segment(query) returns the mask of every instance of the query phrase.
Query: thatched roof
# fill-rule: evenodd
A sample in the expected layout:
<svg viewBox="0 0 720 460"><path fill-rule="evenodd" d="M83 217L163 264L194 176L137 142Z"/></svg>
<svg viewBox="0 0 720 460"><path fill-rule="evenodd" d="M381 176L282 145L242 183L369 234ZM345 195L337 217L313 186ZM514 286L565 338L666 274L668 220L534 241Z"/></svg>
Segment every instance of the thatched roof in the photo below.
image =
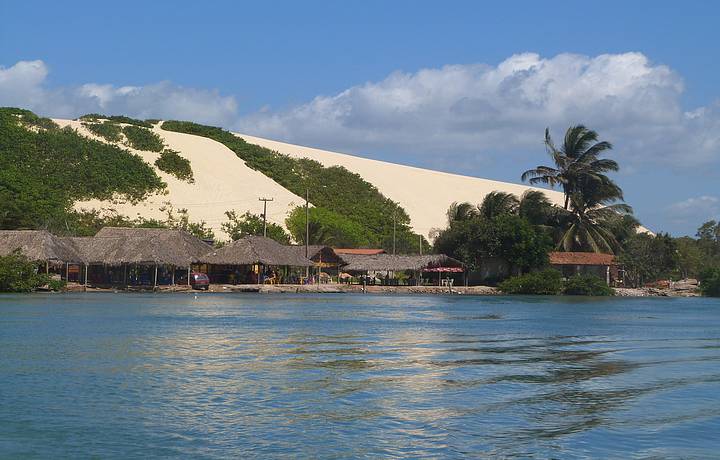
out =
<svg viewBox="0 0 720 460"><path fill-rule="evenodd" d="M7 255L19 249L25 256L34 261L66 262L75 263L82 262L82 257L74 247L62 238L57 237L49 232L41 230L11 230L7 231L0 231L0 256Z"/></svg>
<svg viewBox="0 0 720 460"><path fill-rule="evenodd" d="M212 250L211 246L182 230L149 228L127 228L109 227L101 230L95 237L79 238L66 238L81 255L84 262L90 264L120 265L125 263L134 264L164 264L185 267L198 262L201 256Z"/></svg>
<svg viewBox="0 0 720 460"><path fill-rule="evenodd" d="M224 265L250 265L258 263L265 265L284 266L297 266L304 267L313 265L312 261L299 254L293 247L283 245L269 238L258 236L246 236L223 247L212 251L199 259L201 263Z"/></svg>
<svg viewBox="0 0 720 460"><path fill-rule="evenodd" d="M445 267L461 267L462 263L443 254L417 255L395 255L387 254L365 255L347 255L341 257L349 263L342 269L346 271L393 271L420 270L428 268Z"/></svg>

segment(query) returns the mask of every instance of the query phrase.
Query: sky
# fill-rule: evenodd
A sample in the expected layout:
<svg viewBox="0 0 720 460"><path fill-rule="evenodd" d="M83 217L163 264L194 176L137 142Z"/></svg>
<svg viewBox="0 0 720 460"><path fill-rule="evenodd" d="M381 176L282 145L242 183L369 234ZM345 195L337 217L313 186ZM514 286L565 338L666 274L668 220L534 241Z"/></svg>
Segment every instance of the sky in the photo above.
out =
<svg viewBox="0 0 720 460"><path fill-rule="evenodd" d="M608 155L620 163L621 171L614 176L639 219L651 230L691 236L702 222L720 218L720 62L719 2L672 2L656 1L552 2L399 1L213 2L42 2L0 2L0 105L28 108L43 116L74 118L90 111L147 118L184 119L221 126L237 132L405 164L516 183L524 170L550 162L542 142L546 126L559 142L568 126L583 123L615 146Z"/></svg>

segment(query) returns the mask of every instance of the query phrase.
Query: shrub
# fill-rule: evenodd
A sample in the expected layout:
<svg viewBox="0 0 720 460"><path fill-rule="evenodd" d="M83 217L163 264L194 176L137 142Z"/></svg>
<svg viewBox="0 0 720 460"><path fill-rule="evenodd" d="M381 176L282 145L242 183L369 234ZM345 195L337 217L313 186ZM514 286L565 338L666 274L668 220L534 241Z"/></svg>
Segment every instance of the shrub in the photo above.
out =
<svg viewBox="0 0 720 460"><path fill-rule="evenodd" d="M123 126L123 132L127 138L128 142L128 145L138 150L161 152L165 147L161 138L155 133L145 128L137 126Z"/></svg>
<svg viewBox="0 0 720 460"><path fill-rule="evenodd" d="M107 121L100 123L87 123L83 122L82 125L90 131L95 134L102 137L107 140L111 142L118 142L122 140L122 128L118 125L112 122Z"/></svg>
<svg viewBox="0 0 720 460"><path fill-rule="evenodd" d="M221 227L230 237L234 241L249 235L263 235L263 222L262 217L249 212L249 211L239 216L234 210L225 212L228 221L222 223ZM281 226L271 222L267 222L266 231L266 236L282 244L289 244L290 240L289 236Z"/></svg>
<svg viewBox="0 0 720 460"><path fill-rule="evenodd" d="M700 288L703 295L713 297L720 297L720 268L710 268L703 271L700 275Z"/></svg>
<svg viewBox="0 0 720 460"><path fill-rule="evenodd" d="M172 175L178 179L186 181L190 183L194 183L192 168L189 160L179 155L179 152L165 148L161 153L159 158L155 162L155 164L160 170Z"/></svg>
<svg viewBox="0 0 720 460"><path fill-rule="evenodd" d="M523 275L510 278L499 284L499 287L502 292L509 294L557 295L563 290L562 274L559 271L551 269L547 269L542 271L533 272Z"/></svg>
<svg viewBox="0 0 720 460"><path fill-rule="evenodd" d="M82 136L70 128L60 129L32 114L28 115L18 109L0 108L0 228L43 228L66 231L72 204L78 200L95 199L104 200L116 198L140 201L149 194L163 189L165 185L156 174L154 169L140 157L114 145ZM42 124L44 129L29 129L25 119Z"/></svg>
<svg viewBox="0 0 720 460"><path fill-rule="evenodd" d="M0 292L30 292L41 286L48 284L49 278L44 274L39 274L37 270L37 266L19 251L15 252L6 256L0 256Z"/></svg>
<svg viewBox="0 0 720 460"><path fill-rule="evenodd" d="M47 284L48 284L48 288L53 291L59 292L65 290L67 286L67 282L64 280L50 279Z"/></svg>
<svg viewBox="0 0 720 460"><path fill-rule="evenodd" d="M604 280L596 276L590 275L575 275L567 280L564 285L563 293L567 295L603 296L609 296L614 294L614 291L606 284Z"/></svg>
<svg viewBox="0 0 720 460"><path fill-rule="evenodd" d="M147 121L132 118L125 116L110 116L93 113L87 114L80 117L80 120L84 120L95 121L103 119L111 121L111 122L127 124L148 128L152 128L152 124Z"/></svg>

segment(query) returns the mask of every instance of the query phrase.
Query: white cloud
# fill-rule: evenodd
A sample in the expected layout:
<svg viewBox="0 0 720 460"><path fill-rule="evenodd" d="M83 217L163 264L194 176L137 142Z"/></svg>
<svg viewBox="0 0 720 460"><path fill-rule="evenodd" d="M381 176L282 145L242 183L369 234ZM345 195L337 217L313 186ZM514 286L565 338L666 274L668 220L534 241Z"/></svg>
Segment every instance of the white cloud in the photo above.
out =
<svg viewBox="0 0 720 460"><path fill-rule="evenodd" d="M243 132L304 144L341 148L356 151L374 151L435 154L483 154L490 157L504 151L538 150L544 128L549 125L559 138L563 129L572 124L583 123L600 132L602 138L612 140L629 161L661 161L676 164L701 164L717 160L720 149L720 117L716 107L702 107L686 113L679 102L684 88L680 76L665 65L653 65L641 52L591 57L572 54L561 54L551 58L542 58L536 54L527 53L512 56L496 66L478 65L451 65L436 69L424 69L414 73L395 72L383 80L353 87L333 96L319 96L307 103L279 112L264 111L240 120L235 128Z"/></svg>
<svg viewBox="0 0 720 460"><path fill-rule="evenodd" d="M234 97L220 95L218 91L180 87L169 82L161 82L144 86L117 86L106 84L89 83L76 87L47 88L45 82L49 68L41 61L21 61L8 68L0 67L0 105L27 108L46 116L73 118L86 113L97 112L108 114L123 114L143 118L177 118L222 125L229 125L237 119L237 104Z"/></svg>
<svg viewBox="0 0 720 460"><path fill-rule="evenodd" d="M704 195L697 197L693 197L673 204L668 207L668 213L673 223L681 224L689 222L696 223L716 219L720 216L720 198L713 196Z"/></svg>
<svg viewBox="0 0 720 460"><path fill-rule="evenodd" d="M415 163L438 167L452 162L454 170L481 174L482 165L511 160L508 155L534 157L542 150L542 132L548 125L558 138L569 124L583 123L597 130L603 139L612 140L625 172L643 170L651 162L695 167L720 161L720 105L709 105L688 110L682 107L683 82L680 76L667 66L654 64L641 53L607 54L593 57L564 53L550 58L528 53L514 55L495 66L481 64L451 65L408 73L396 72L381 80L352 87L334 95L316 97L309 102L277 112L267 108L240 118L235 97L221 95L217 91L181 87L165 81L141 86L118 86L93 82L76 87L47 87L48 67L41 61L21 61L8 68L0 67L0 104L26 107L46 116L73 117L90 112L122 114L144 118L179 118L220 125L250 134L314 146L376 155L395 154L395 161L406 161L411 154Z"/></svg>

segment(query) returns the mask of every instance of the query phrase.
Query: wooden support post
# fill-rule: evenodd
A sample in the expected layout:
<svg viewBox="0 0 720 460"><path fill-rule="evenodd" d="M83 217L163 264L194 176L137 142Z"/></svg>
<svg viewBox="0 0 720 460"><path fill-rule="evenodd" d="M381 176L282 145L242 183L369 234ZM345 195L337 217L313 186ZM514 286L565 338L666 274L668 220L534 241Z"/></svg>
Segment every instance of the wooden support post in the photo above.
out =
<svg viewBox="0 0 720 460"><path fill-rule="evenodd" d="M187 285L190 286L191 286L191 278L190 280L191 274L191 268L192 267L188 266L187 273Z"/></svg>
<svg viewBox="0 0 720 460"><path fill-rule="evenodd" d="M172 267L172 271L171 282L172 286L175 286L175 268L176 268L173 264Z"/></svg>
<svg viewBox="0 0 720 460"><path fill-rule="evenodd" d="M84 266L85 270L84 286L84 290L88 289L87 288L88 282L88 266L85 262Z"/></svg>
<svg viewBox="0 0 720 460"><path fill-rule="evenodd" d="M123 283L127 289L128 284L127 273L127 265L125 262L123 265L124 272Z"/></svg>
<svg viewBox="0 0 720 460"><path fill-rule="evenodd" d="M153 289L156 290L157 288L157 280L158 270L158 266L159 265L155 264L154 275L154 285Z"/></svg>
<svg viewBox="0 0 720 460"><path fill-rule="evenodd" d="M65 280L67 282L69 282L69 262L66 262Z"/></svg>

